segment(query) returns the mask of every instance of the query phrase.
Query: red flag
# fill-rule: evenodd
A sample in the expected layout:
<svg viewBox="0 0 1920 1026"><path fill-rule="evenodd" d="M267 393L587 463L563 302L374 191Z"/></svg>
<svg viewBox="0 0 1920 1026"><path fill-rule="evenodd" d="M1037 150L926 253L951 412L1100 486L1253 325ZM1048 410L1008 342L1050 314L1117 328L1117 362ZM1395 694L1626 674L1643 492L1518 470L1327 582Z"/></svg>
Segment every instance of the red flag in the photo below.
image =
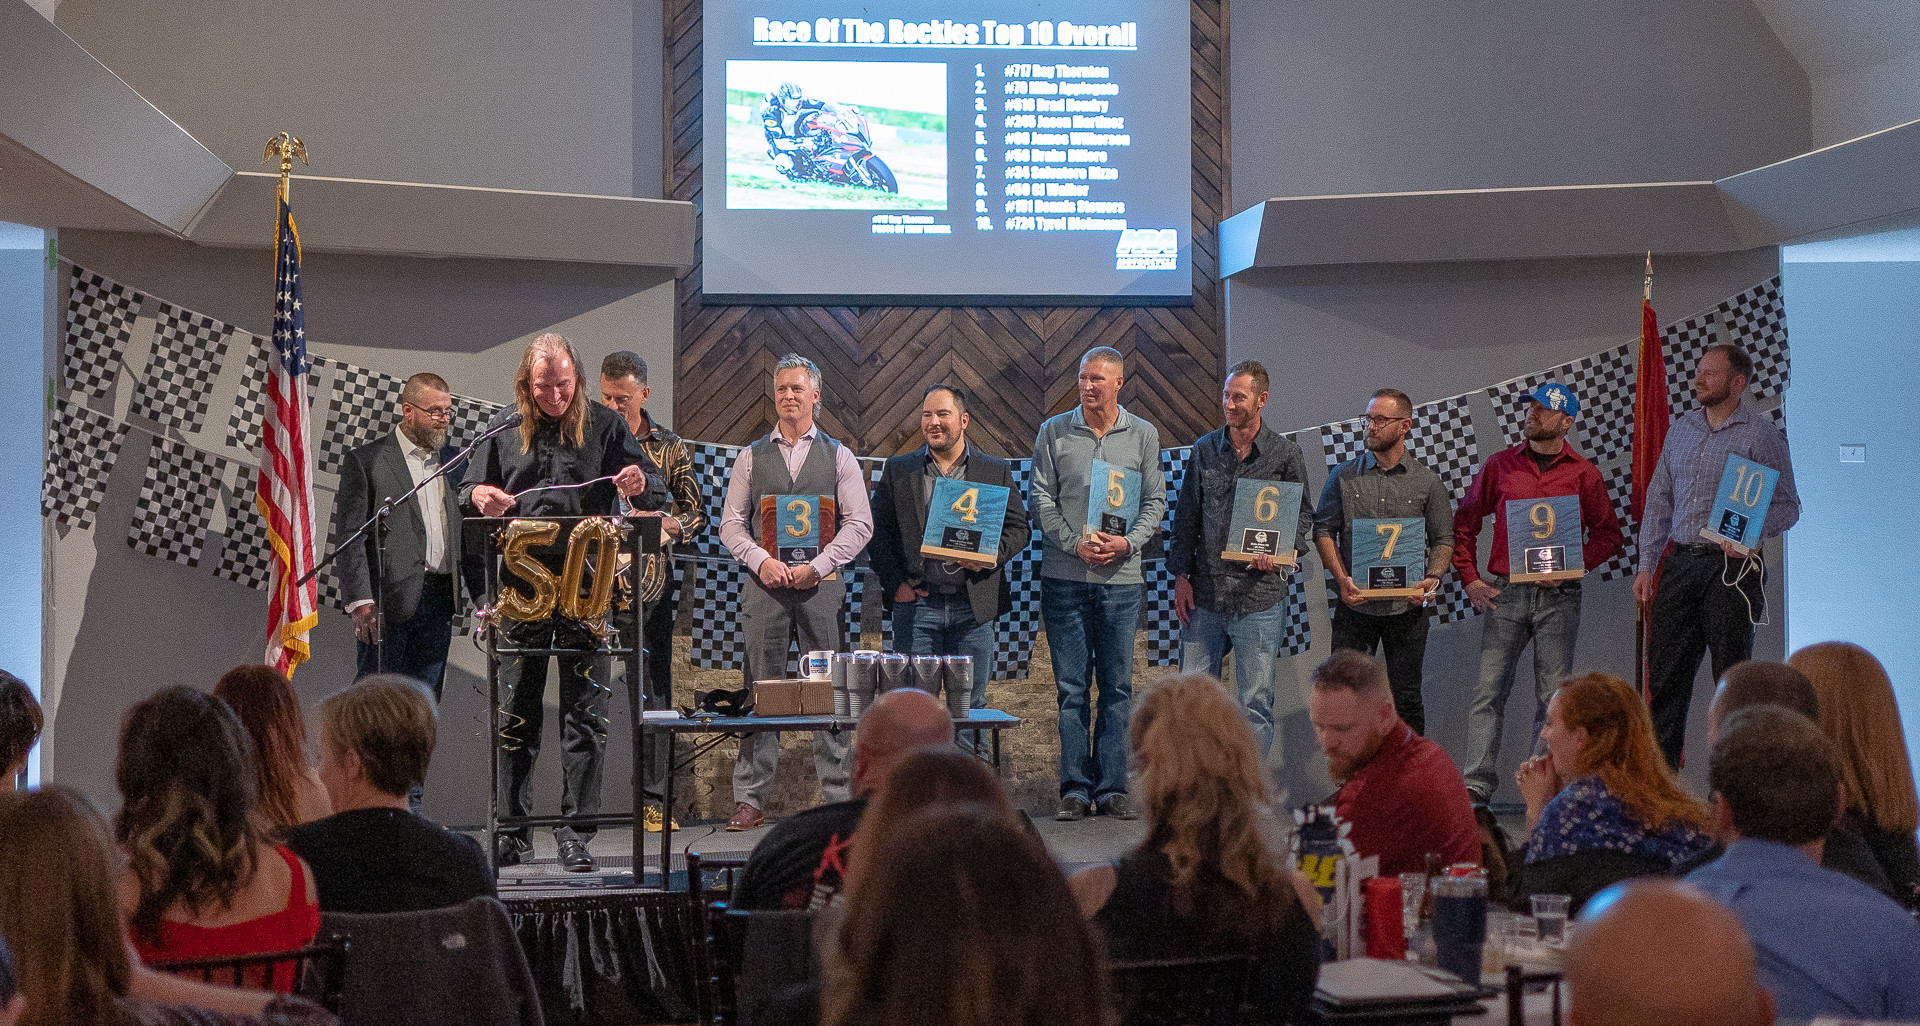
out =
<svg viewBox="0 0 1920 1026"><path fill-rule="evenodd" d="M1643 298L1641 340L1637 376L1632 449L1632 487L1630 501L1630 517L1635 526L1639 524L1650 483L1662 451L1669 426L1669 412L1667 378L1658 323L1649 298Z"/></svg>

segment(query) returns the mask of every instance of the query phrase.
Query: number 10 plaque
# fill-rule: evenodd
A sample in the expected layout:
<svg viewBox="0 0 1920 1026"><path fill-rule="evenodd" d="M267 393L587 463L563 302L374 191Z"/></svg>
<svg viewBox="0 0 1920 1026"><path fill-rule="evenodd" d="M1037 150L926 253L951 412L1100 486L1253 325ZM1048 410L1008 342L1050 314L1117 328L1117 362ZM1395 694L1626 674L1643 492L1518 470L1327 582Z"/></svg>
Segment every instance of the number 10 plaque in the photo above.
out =
<svg viewBox="0 0 1920 1026"><path fill-rule="evenodd" d="M1729 454L1713 507L1707 524L1700 532L1701 537L1716 542L1731 542L1743 557L1759 545L1767 512L1780 475L1778 471L1735 454Z"/></svg>

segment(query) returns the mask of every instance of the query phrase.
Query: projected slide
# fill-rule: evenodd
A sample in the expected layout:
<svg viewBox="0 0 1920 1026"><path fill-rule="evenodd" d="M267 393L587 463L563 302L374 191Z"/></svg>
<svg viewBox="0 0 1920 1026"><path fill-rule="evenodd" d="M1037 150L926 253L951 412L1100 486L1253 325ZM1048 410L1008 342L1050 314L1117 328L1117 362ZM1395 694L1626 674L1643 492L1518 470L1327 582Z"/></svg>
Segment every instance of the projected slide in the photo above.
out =
<svg viewBox="0 0 1920 1026"><path fill-rule="evenodd" d="M1191 302L1189 28L1185 5L1139 0L930 0L835 7L830 0L707 0L704 11L703 286L709 301Z"/></svg>

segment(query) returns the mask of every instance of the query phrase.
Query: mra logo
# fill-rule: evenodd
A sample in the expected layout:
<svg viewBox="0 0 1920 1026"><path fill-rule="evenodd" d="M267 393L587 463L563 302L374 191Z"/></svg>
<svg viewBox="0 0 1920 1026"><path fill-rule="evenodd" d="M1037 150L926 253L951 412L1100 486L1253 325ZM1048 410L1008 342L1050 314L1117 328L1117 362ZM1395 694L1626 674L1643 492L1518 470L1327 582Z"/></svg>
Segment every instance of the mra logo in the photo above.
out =
<svg viewBox="0 0 1920 1026"><path fill-rule="evenodd" d="M1123 229L1116 247L1116 270L1177 270L1179 239L1177 229Z"/></svg>

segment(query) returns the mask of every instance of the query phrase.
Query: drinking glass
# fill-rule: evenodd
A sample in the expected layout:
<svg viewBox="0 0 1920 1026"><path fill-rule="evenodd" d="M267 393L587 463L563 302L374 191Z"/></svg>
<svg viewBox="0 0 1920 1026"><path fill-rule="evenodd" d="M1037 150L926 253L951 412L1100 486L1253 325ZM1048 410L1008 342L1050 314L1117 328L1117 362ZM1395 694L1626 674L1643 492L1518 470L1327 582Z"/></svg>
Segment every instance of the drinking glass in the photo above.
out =
<svg viewBox="0 0 1920 1026"><path fill-rule="evenodd" d="M1558 948L1564 944L1566 925L1570 904L1570 895L1537 894L1530 897L1538 940L1545 945Z"/></svg>

